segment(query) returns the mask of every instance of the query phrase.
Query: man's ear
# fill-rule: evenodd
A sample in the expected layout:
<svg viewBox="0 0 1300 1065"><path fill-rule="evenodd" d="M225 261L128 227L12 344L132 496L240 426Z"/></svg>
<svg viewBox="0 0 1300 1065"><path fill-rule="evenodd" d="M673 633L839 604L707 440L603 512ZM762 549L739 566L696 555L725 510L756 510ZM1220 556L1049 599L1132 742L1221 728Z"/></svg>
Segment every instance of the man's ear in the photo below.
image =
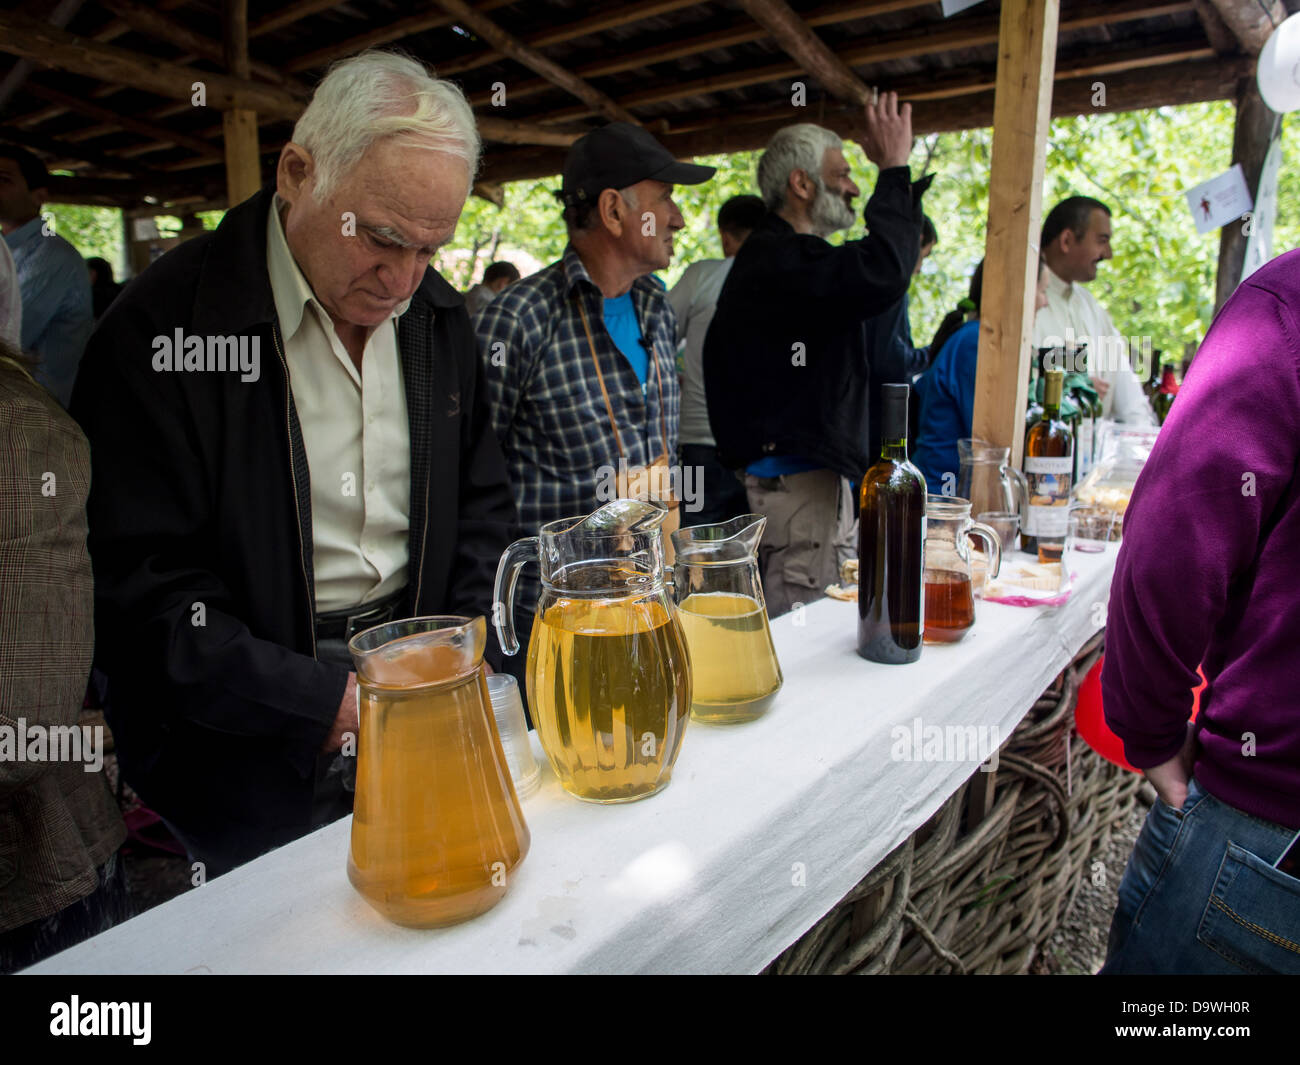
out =
<svg viewBox="0 0 1300 1065"><path fill-rule="evenodd" d="M600 193L597 203L597 208L600 219L604 227L615 237L621 236L626 222L627 206L618 192L610 187Z"/></svg>
<svg viewBox="0 0 1300 1065"><path fill-rule="evenodd" d="M794 198L801 201L810 201L814 199L816 194L815 185L810 176L803 169L797 168L790 172L787 182L787 188Z"/></svg>
<svg viewBox="0 0 1300 1065"><path fill-rule="evenodd" d="M37 208L38 212L49 202L49 190L47 186L42 185L30 190L30 196Z"/></svg>
<svg viewBox="0 0 1300 1065"><path fill-rule="evenodd" d="M309 151L300 145L291 141L285 145L278 160L276 176L278 194L286 203L294 203L304 192L305 186L314 173L314 161Z"/></svg>

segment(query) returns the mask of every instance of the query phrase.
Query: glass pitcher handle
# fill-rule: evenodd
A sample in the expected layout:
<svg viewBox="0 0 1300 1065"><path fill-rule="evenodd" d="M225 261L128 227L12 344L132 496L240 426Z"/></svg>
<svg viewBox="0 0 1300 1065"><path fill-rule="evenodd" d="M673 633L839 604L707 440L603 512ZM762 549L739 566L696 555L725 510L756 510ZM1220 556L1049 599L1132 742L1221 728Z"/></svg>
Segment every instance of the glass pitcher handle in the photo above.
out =
<svg viewBox="0 0 1300 1065"><path fill-rule="evenodd" d="M1004 474L1010 474L1012 482L1013 509L1022 515L1022 522L1026 519L1028 503L1030 493L1027 479L1021 471L1013 466L1003 465L999 470ZM1018 492L1020 499L1014 499Z"/></svg>
<svg viewBox="0 0 1300 1065"><path fill-rule="evenodd" d="M990 564L986 572L986 579L993 579L999 574L1002 555L1000 535L988 525L978 522L971 522L967 528L967 534L984 540L990 560Z"/></svg>
<svg viewBox="0 0 1300 1065"><path fill-rule="evenodd" d="M539 537L530 537L512 543L503 554L499 562L495 579L493 601L493 621L503 653L511 657L520 650L514 623L514 597L520 570L529 562L539 560L540 542Z"/></svg>

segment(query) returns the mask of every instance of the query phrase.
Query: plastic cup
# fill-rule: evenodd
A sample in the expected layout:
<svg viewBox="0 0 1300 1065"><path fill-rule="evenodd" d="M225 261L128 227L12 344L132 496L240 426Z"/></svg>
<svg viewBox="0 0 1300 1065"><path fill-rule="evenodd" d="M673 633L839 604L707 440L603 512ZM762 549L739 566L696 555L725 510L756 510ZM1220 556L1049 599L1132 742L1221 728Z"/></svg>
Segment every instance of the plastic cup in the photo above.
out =
<svg viewBox="0 0 1300 1065"><path fill-rule="evenodd" d="M999 536L1003 553L1008 553L1014 550L1020 527L1021 517L1019 513L1013 512L980 512L976 520L993 528Z"/></svg>
<svg viewBox="0 0 1300 1065"><path fill-rule="evenodd" d="M1115 515L1111 509L1086 504L1080 505L1076 504L1070 508L1067 520L1067 545L1070 549L1084 553L1099 553L1105 550L1111 536L1111 531Z"/></svg>
<svg viewBox="0 0 1300 1065"><path fill-rule="evenodd" d="M508 674L496 673L487 677L487 684L498 731L519 800L531 795L538 788L540 781L540 769L532 752L521 699L516 678Z"/></svg>

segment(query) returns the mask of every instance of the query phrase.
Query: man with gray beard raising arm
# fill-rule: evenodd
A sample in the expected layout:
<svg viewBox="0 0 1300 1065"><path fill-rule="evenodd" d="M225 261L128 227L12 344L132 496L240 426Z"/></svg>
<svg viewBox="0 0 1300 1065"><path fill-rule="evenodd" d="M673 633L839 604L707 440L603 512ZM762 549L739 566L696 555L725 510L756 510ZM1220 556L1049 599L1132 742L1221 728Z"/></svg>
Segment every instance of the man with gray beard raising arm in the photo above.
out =
<svg viewBox="0 0 1300 1065"><path fill-rule="evenodd" d="M863 324L902 299L920 251L921 198L929 180L911 184L907 163L912 144L910 105L898 106L896 94L886 93L865 109L866 131L860 143L868 158L880 167L876 189L864 211L869 236L834 247L825 238L854 224L853 200L858 196L838 134L808 123L789 127L774 135L758 164L758 184L769 213L741 248L719 298L704 348L705 391L720 461L732 469L744 468L750 507L769 518L761 550L766 607L773 616L820 597L826 585L837 580L840 560L852 554L856 485L878 456L870 454L869 412L873 396L887 380L907 381L882 368L884 353L873 350Z"/></svg>

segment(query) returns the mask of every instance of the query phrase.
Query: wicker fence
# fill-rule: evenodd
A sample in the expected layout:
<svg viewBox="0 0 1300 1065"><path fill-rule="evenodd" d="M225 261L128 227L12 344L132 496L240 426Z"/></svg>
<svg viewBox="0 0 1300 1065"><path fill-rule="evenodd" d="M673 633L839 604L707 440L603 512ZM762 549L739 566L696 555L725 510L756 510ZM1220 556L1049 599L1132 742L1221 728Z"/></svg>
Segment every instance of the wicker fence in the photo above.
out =
<svg viewBox="0 0 1300 1065"><path fill-rule="evenodd" d="M991 803L971 822L972 790L987 785L986 774L978 773L943 805L930 821L893 851L809 931L768 966L767 973L1023 973L1070 908L1093 855L1104 848L1114 827L1125 819L1142 779L1103 760L1074 734L1074 709L1079 684L1102 653L1099 633L1055 681L1000 750Z"/></svg>

